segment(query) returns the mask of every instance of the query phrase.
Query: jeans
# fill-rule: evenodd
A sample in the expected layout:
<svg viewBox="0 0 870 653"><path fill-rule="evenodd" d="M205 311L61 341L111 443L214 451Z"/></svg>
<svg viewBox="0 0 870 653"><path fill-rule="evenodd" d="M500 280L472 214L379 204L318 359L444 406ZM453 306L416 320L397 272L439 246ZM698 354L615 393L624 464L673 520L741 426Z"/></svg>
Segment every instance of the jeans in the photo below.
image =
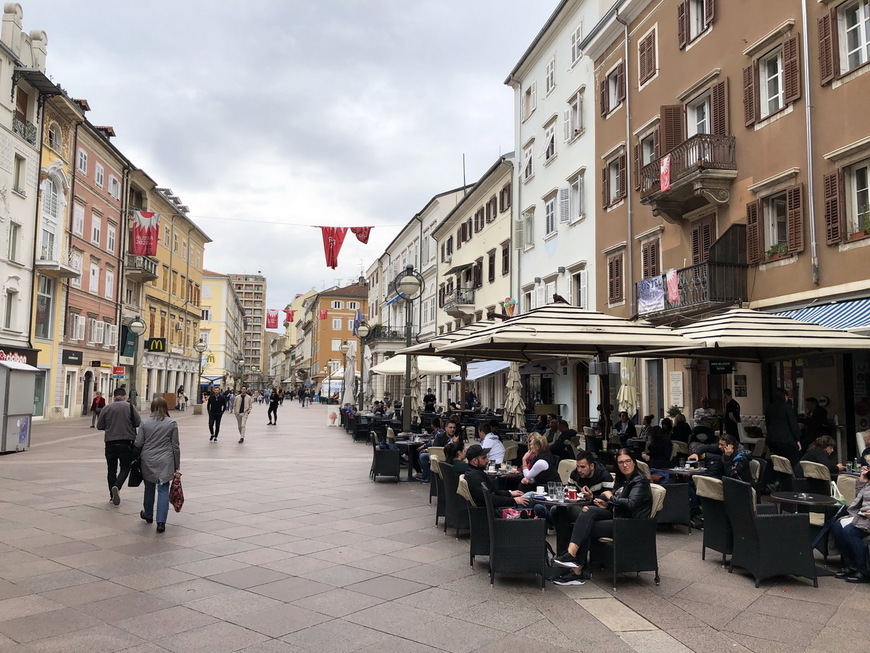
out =
<svg viewBox="0 0 870 653"><path fill-rule="evenodd" d="M92 411L91 414L92 414L91 427L94 427L100 413L100 411Z"/></svg>
<svg viewBox="0 0 870 653"><path fill-rule="evenodd" d="M841 554L843 566L856 568L867 572L866 545L863 541L870 533L860 529L852 524L842 526L838 518L834 523L831 530Z"/></svg>
<svg viewBox="0 0 870 653"><path fill-rule="evenodd" d="M610 510L591 505L588 510L581 512L576 521L569 541L578 546L578 552L576 556L581 565L585 565L589 550L591 541L602 537L613 536L613 515Z"/></svg>
<svg viewBox="0 0 870 653"><path fill-rule="evenodd" d="M274 424L278 423L277 422L277 406L273 407L271 404L267 412L268 419Z"/></svg>
<svg viewBox="0 0 870 653"><path fill-rule="evenodd" d="M150 518L153 517L155 488L157 492L157 514L156 519L157 523L166 523L168 514L169 504L169 482L159 483L156 484L143 479L144 487L143 508L146 517Z"/></svg>
<svg viewBox="0 0 870 653"><path fill-rule="evenodd" d="M529 507L537 517L546 521L549 528L555 528L555 523L550 510L546 505L534 502L535 492L527 492L524 496L529 499Z"/></svg>
<svg viewBox="0 0 870 653"><path fill-rule="evenodd" d="M217 438L219 434L221 420L223 416L223 413L216 414L209 412L209 430L210 434Z"/></svg>
<svg viewBox="0 0 870 653"><path fill-rule="evenodd" d="M419 465L421 469L422 479L423 482L429 481L430 473L431 469L430 462L430 454L425 451L419 454Z"/></svg>
<svg viewBox="0 0 870 653"><path fill-rule="evenodd" d="M107 479L109 490L114 487L122 488L126 482L134 455L134 451L133 442L129 440L117 440L105 442L105 455L107 463ZM118 468L120 464L120 473Z"/></svg>

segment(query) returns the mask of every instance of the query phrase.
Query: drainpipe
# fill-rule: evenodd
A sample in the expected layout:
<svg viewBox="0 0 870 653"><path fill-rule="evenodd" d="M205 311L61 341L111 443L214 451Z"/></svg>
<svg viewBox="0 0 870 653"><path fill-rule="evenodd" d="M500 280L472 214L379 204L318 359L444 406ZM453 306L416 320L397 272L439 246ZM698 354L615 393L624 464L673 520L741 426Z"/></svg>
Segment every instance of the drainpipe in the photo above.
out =
<svg viewBox="0 0 870 653"><path fill-rule="evenodd" d="M807 157L807 203L809 208L810 246L812 269L812 283L816 286L820 286L820 272L817 248L817 237L815 217L815 188L812 121L813 107L811 100L811 88L809 68L808 17L807 0L802 0L801 6L802 12L802 31L803 67L806 125Z"/></svg>
<svg viewBox="0 0 870 653"><path fill-rule="evenodd" d="M634 291L628 292L633 285L633 206L631 190L632 186L632 166L629 159L630 155L631 126L631 95L628 88L630 79L629 70L630 55L629 50L629 28L628 23L622 20L619 15L618 7L614 19L623 25L624 37L624 60L626 85L625 94L625 131L626 183L627 223L627 247L626 276L628 288L626 293L629 298L629 316L634 316L636 312L636 299Z"/></svg>

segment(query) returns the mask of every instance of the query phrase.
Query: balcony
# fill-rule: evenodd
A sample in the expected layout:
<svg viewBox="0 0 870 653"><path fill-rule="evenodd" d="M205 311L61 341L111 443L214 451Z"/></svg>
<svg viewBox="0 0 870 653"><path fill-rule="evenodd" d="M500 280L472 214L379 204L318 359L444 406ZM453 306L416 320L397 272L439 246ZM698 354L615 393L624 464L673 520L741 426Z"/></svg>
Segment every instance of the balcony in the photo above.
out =
<svg viewBox="0 0 870 653"><path fill-rule="evenodd" d="M475 313L475 305L474 303L475 293L474 289L458 289L444 296L442 303L443 310L453 317L458 318L466 317Z"/></svg>
<svg viewBox="0 0 870 653"><path fill-rule="evenodd" d="M655 216L659 216L672 223L679 224L686 213L702 207L706 203L718 205L729 202L731 184L738 174L735 159L735 137L706 134L696 134L664 155L670 157L670 188L661 191L661 162L663 157L648 164L640 170L640 194L642 203L651 205Z"/></svg>
<svg viewBox="0 0 870 653"><path fill-rule="evenodd" d="M37 142L37 127L31 123L16 116L13 119L13 132L17 134L30 144L35 146Z"/></svg>
<svg viewBox="0 0 870 653"><path fill-rule="evenodd" d="M70 254L66 254L64 262L60 260L58 252L56 248L49 246L43 246L40 251L35 263L35 268L38 273L44 276L56 279L73 278L80 278L80 272L73 267Z"/></svg>
<svg viewBox="0 0 870 653"><path fill-rule="evenodd" d="M676 270L658 276L645 279L636 283L636 294L638 314L653 323L674 322L681 318L709 312L722 307L745 301L747 295L746 291L747 265L738 263L721 263L707 262Z"/></svg>
<svg viewBox="0 0 870 653"><path fill-rule="evenodd" d="M145 282L154 280L158 278L157 270L158 262L154 259L149 257L130 254L127 254L126 261L125 274L129 279L140 282Z"/></svg>
<svg viewBox="0 0 870 653"><path fill-rule="evenodd" d="M381 325L373 325L367 338L368 342L373 343L376 341L399 341L404 342L406 337L404 329L392 329L387 326Z"/></svg>

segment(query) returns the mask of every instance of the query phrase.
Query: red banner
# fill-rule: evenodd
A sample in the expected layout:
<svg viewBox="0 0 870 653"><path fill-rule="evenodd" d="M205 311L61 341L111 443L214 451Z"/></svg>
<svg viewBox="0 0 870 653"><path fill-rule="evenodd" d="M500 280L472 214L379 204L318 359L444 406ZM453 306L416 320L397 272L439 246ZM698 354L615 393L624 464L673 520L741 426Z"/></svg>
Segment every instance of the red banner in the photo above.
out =
<svg viewBox="0 0 870 653"><path fill-rule="evenodd" d="M671 186L670 177L671 154L668 154L660 159L660 190L663 192L669 190Z"/></svg>
<svg viewBox="0 0 870 653"><path fill-rule="evenodd" d="M319 312L319 319L323 320L328 318L328 310L326 309L320 309Z"/></svg>
<svg viewBox="0 0 870 653"><path fill-rule="evenodd" d="M285 321L288 322L294 322L294 319L296 310L282 309L285 314Z"/></svg>
<svg viewBox="0 0 870 653"><path fill-rule="evenodd" d="M372 227L368 226L369 227L351 227L350 229L353 234L357 237L358 241L367 245L370 234Z"/></svg>
<svg viewBox="0 0 870 653"><path fill-rule="evenodd" d="M267 309L266 316L266 329L278 329L278 309Z"/></svg>
<svg viewBox="0 0 870 653"><path fill-rule="evenodd" d="M347 230L347 227L323 227L322 225L321 230L327 266L335 270L338 265L338 255L342 246Z"/></svg>
<svg viewBox="0 0 870 653"><path fill-rule="evenodd" d="M131 254L139 256L156 256L159 236L158 214L151 212L145 212L139 211L133 213L133 225L131 243Z"/></svg>

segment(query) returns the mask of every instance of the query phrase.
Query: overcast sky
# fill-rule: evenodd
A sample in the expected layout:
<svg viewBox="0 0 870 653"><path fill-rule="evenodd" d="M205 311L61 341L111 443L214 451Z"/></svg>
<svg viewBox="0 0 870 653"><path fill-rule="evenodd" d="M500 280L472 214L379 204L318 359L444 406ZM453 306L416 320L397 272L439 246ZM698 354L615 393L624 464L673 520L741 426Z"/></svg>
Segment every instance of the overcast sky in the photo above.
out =
<svg viewBox="0 0 870 653"><path fill-rule="evenodd" d="M268 308L282 308L298 293L348 282L377 257L407 221L437 193L462 185L462 154L466 156L467 181L472 184L503 153L513 150L513 93L503 82L559 1L554 0L22 0L25 31L44 30L48 36L47 74L73 97L88 99L92 124L114 126L114 145L162 186L170 187L191 210L190 217L214 240L206 247L205 267L222 273L263 273L268 279ZM376 226L368 245L361 245L349 231L334 271L325 266L320 230L305 225Z"/></svg>

